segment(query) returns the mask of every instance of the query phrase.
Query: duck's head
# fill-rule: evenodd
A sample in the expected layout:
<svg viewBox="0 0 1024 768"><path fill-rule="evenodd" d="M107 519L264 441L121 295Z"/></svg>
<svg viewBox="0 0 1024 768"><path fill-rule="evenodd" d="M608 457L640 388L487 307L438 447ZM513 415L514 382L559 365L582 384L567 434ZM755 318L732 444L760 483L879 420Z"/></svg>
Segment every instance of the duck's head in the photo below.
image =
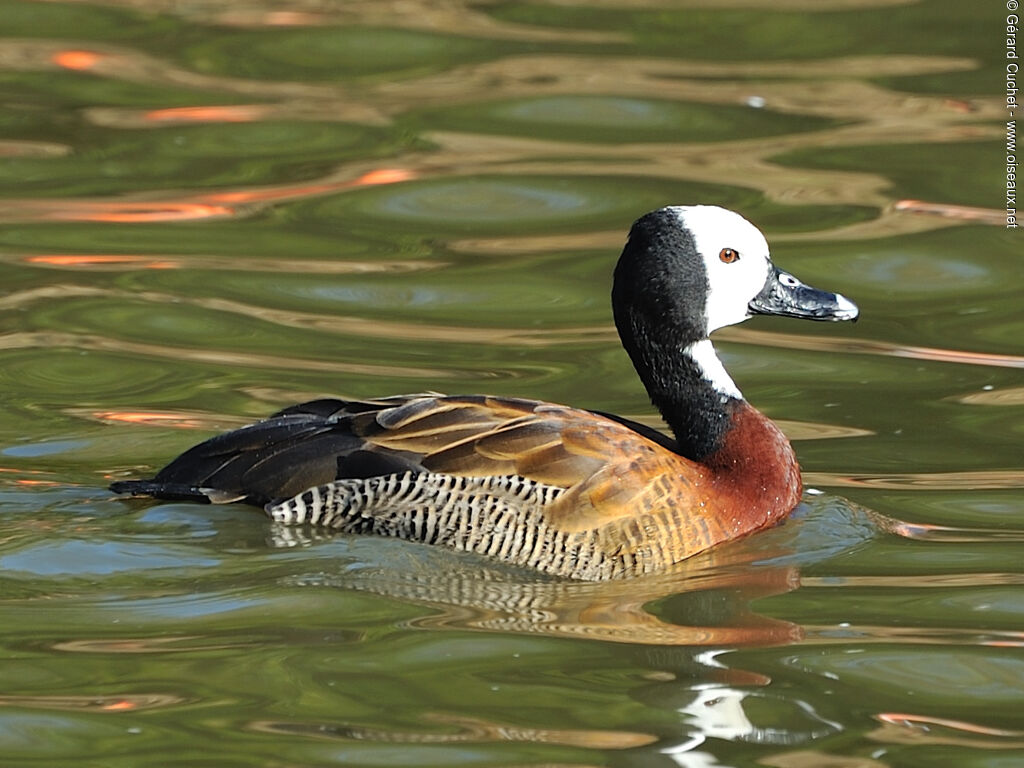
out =
<svg viewBox="0 0 1024 768"><path fill-rule="evenodd" d="M709 412L728 399L742 399L742 395L717 358L708 337L716 329L743 321L758 313L818 320L856 320L859 311L854 303L841 295L812 288L772 264L766 239L758 229L737 213L715 206L675 206L648 213L635 222L615 271L612 300L616 325L624 345L648 391L681 441L681 415L705 397L703 409ZM711 429L706 425L693 428L695 435Z"/></svg>
<svg viewBox="0 0 1024 768"><path fill-rule="evenodd" d="M672 332L678 342L693 343L705 339L716 329L744 321L757 313L817 320L855 320L859 314L856 305L842 295L812 288L772 263L766 238L755 226L738 214L718 206L670 206L647 214L635 222L615 272L613 303L620 332L639 329L638 323Z"/></svg>

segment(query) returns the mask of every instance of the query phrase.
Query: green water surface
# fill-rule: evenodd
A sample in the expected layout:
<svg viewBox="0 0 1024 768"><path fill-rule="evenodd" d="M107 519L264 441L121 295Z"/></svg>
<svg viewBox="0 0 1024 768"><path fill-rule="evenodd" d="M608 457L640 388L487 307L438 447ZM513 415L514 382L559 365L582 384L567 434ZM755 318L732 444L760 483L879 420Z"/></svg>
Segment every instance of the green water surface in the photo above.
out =
<svg viewBox="0 0 1024 768"><path fill-rule="evenodd" d="M171 3L0 2L0 761L3 766L806 766L1007 768L1024 764L1024 309L1023 240L1004 226L1003 8L949 2L697 3L653 2ZM276 529L256 509L119 501L104 489L112 479L149 474L190 444L313 395L370 396L429 390L526 396L657 421L611 327L610 271L632 220L657 206L701 202L734 208L766 230L776 262L808 282L853 297L863 312L859 324L818 326L763 317L721 333L717 348L744 394L792 435L809 488L792 521L656 577L612 584L564 583L407 543Z"/></svg>

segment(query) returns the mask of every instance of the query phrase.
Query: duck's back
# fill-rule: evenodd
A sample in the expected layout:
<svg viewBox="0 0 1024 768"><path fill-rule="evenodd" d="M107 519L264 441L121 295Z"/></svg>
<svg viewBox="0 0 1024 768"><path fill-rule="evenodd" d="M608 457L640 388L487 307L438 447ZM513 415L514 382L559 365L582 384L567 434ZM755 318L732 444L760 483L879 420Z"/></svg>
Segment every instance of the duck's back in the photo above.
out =
<svg viewBox="0 0 1024 768"><path fill-rule="evenodd" d="M425 393L363 401L324 399L289 407L262 421L210 439L185 452L160 471L153 480L123 483L119 487L138 493L217 502L240 501L261 505L288 498L315 486L342 479L362 479L407 472L420 473L432 472L463 476L515 474L567 488L596 469L601 460L574 449L571 425L582 418L604 420L597 415L529 400L475 396L450 397ZM623 437L633 436L624 428Z"/></svg>

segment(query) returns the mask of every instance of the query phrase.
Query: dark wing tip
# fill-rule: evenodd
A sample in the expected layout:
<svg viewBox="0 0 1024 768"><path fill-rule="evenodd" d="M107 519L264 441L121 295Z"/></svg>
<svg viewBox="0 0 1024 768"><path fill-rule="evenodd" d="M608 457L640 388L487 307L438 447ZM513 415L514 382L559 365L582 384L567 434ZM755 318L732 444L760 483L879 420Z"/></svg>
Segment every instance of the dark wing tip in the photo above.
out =
<svg viewBox="0 0 1024 768"><path fill-rule="evenodd" d="M203 489L185 484L165 483L152 480L129 480L113 482L108 488L116 494L134 497L145 497L176 501L192 501L204 503L211 503L212 499Z"/></svg>

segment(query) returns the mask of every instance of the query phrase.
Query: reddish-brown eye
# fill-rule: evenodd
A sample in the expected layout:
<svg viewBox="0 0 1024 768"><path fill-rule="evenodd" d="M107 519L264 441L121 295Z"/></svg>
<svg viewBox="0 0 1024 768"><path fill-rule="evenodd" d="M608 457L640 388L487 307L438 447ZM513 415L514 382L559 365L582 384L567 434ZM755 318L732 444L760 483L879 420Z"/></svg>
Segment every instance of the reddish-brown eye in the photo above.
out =
<svg viewBox="0 0 1024 768"><path fill-rule="evenodd" d="M728 264L738 261L740 257L739 253L735 249L729 248L723 248L720 252L719 257L721 261Z"/></svg>

